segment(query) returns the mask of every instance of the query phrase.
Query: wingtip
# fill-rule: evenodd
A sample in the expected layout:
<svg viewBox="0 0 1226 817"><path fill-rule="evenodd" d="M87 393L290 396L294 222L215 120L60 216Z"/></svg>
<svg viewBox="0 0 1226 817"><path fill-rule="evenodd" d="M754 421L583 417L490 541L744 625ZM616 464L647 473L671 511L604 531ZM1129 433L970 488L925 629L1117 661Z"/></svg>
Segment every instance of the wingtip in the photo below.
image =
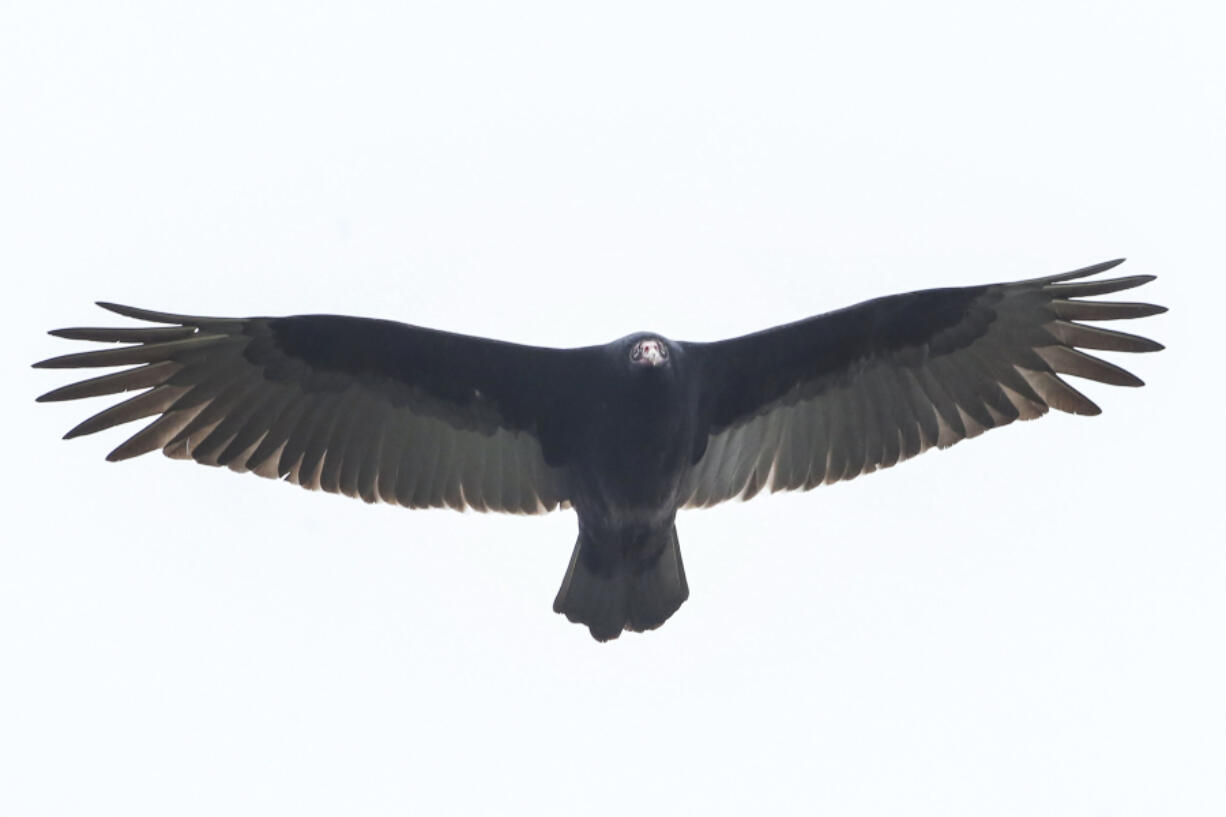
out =
<svg viewBox="0 0 1226 817"><path fill-rule="evenodd" d="M93 302L109 312L138 320L146 320L154 324L178 324L182 326L200 326L205 324L218 323L235 319L203 315L186 315L175 312L159 312L155 309L143 309L109 301L95 301Z"/></svg>
<svg viewBox="0 0 1226 817"><path fill-rule="evenodd" d="M30 368L41 369L53 369L72 368L75 364L71 361L75 354L60 355L38 361L32 364Z"/></svg>
<svg viewBox="0 0 1226 817"><path fill-rule="evenodd" d="M1077 270L1068 274L1073 275L1086 276L1105 272L1124 264L1127 258L1121 257L1114 259L1097 263Z"/></svg>
<svg viewBox="0 0 1226 817"><path fill-rule="evenodd" d="M1091 417L1101 415L1103 412L1102 408L1096 403L1083 396L1084 401L1069 412L1076 415Z"/></svg>
<svg viewBox="0 0 1226 817"><path fill-rule="evenodd" d="M94 301L95 305L110 312L124 316L145 320L153 320L144 316L148 315L161 314L138 308L106 301Z"/></svg>
<svg viewBox="0 0 1226 817"><path fill-rule="evenodd" d="M1066 272L1033 279L1029 282L1048 285L1087 277L1111 270L1124 263L1126 259L1122 257Z"/></svg>
<svg viewBox="0 0 1226 817"><path fill-rule="evenodd" d="M45 359L32 364L32 368L41 369L54 369L71 368L75 366L74 358L80 353L72 353L65 355L61 355Z"/></svg>
<svg viewBox="0 0 1226 817"><path fill-rule="evenodd" d="M95 301L97 306L111 312L130 318L157 323L192 325L202 320L208 320L200 317L145 309L104 301Z"/></svg>

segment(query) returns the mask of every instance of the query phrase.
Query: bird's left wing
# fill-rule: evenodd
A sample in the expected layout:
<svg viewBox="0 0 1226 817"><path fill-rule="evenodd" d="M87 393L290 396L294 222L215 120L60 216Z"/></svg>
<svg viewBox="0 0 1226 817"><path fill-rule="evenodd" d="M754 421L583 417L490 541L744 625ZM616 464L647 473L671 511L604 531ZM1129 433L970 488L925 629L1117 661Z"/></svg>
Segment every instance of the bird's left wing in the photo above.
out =
<svg viewBox="0 0 1226 817"><path fill-rule="evenodd" d="M155 327L63 329L51 333L60 337L131 345L64 355L34 365L45 368L129 366L133 367L59 388L38 398L51 401L145 390L81 423L65 435L70 438L151 416L157 419L116 448L107 459L119 460L159 449L170 456L286 480L310 488L414 507L448 507L528 513L548 511L567 501L564 428L574 384L580 380L590 351L538 348L438 331L388 321L328 315L233 319L178 315L100 303L120 315L168 325Z"/></svg>
<svg viewBox="0 0 1226 817"><path fill-rule="evenodd" d="M890 466L934 446L943 447L1013 421L1038 417L1051 408L1078 414L1098 414L1098 407L1059 376L1072 375L1115 385L1139 386L1142 382L1124 369L1077 350L1081 348L1134 352L1159 350L1162 346L1145 338L1080 322L1144 317L1166 311L1163 307L1142 303L1081 300L1138 286L1154 279L1144 275L1093 281L1077 280L1115 267L1122 259L1043 279L975 287L936 289L886 297L751 335L719 342L684 344L700 373L700 418L707 432L682 486L683 505L704 507L738 496L749 499L766 486L773 490L808 489Z"/></svg>

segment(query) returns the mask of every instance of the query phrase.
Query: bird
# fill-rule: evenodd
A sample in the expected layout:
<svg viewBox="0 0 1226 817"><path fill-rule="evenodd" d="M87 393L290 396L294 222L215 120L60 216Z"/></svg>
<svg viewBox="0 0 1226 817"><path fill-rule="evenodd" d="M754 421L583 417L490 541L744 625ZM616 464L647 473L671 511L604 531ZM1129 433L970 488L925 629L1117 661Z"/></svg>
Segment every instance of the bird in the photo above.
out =
<svg viewBox="0 0 1226 817"><path fill-rule="evenodd" d="M183 315L98 302L105 310L146 323L124 328L70 328L50 331L55 337L120 345L62 355L33 364L40 369L127 367L57 388L36 399L57 401L140 391L71 428L67 439L154 417L107 455L112 462L154 452L375 502L404 506L533 514L573 507L579 534L552 608L602 641L657 628L672 616L690 596L676 530L676 512L780 490L807 490L872 472L1013 422L1037 418L1050 410L1095 416L1101 409L1063 378L1073 376L1118 386L1142 386L1135 375L1081 349L1147 353L1164 348L1153 340L1096 324L1165 313L1155 304L1093 299L1147 284L1156 276L1096 277L1123 262L1123 258L1065 273L1015 282L924 290L892 295L732 339L709 342L673 341L655 332L637 332L603 345L564 349L523 345L377 319L321 314L237 319Z"/></svg>

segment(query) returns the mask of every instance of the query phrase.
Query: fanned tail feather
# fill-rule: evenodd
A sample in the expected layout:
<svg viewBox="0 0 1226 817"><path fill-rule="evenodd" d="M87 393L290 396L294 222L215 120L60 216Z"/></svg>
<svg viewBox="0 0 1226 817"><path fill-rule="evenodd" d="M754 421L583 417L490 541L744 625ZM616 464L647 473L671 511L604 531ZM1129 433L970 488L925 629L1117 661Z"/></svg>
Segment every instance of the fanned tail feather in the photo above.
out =
<svg viewBox="0 0 1226 817"><path fill-rule="evenodd" d="M645 564L627 560L619 563L609 570L596 570L584 556L584 548L594 546L582 532L575 546L567 572L554 603L554 611L565 615L570 621L588 626L591 635L600 642L616 638L625 630L640 632L657 628L676 612L689 594L675 526L671 525L660 534L666 538L657 558Z"/></svg>

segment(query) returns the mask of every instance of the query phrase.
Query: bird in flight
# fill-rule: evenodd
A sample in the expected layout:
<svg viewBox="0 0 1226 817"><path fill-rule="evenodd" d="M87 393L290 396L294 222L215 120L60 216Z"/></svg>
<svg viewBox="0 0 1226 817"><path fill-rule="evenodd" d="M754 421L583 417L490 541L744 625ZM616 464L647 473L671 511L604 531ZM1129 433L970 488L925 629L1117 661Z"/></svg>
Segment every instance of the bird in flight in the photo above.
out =
<svg viewBox="0 0 1226 817"><path fill-rule="evenodd" d="M1161 305L1085 299L1130 289L1154 280L1148 275L1085 280L1120 265L1120 259L1049 277L1002 284L925 290L881 298L741 337L713 342L680 342L642 331L601 346L566 349L527 346L380 320L330 315L238 318L192 317L100 302L106 310L161 326L52 330L57 337L125 345L55 357L34 365L43 368L129 367L53 390L37 399L55 401L141 391L69 430L67 439L141 419L156 418L107 455L113 462L153 451L375 502L531 514L573 507L579 535L553 608L603 641L661 626L689 596L674 520L678 511L779 490L804 490L858 476L1050 409L1094 415L1101 409L1062 379L1065 374L1120 386L1143 385L1134 374L1080 350L1147 352L1163 348L1152 340L1094 324L1164 313Z"/></svg>

